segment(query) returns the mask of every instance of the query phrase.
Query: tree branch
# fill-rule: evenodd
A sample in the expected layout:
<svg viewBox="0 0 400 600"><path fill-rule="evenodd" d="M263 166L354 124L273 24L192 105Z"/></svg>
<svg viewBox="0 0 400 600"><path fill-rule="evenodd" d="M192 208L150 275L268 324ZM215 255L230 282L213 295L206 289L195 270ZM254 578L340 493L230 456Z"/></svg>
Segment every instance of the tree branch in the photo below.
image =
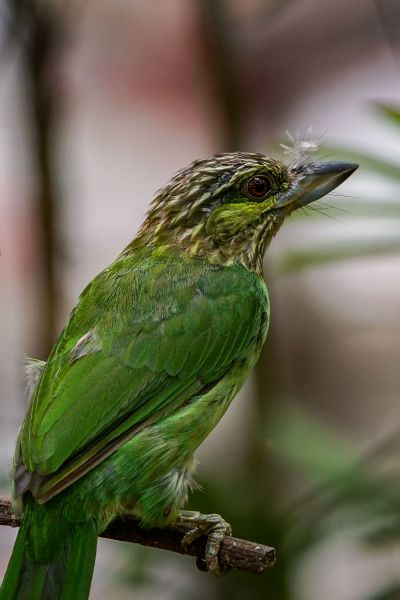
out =
<svg viewBox="0 0 400 600"><path fill-rule="evenodd" d="M204 553L206 538L202 537L195 541L185 551L181 544L184 532L180 527L155 528L150 530L141 529L138 519L128 518L123 520L117 519L102 533L101 537L136 543L147 546L171 551L192 556L203 557ZM258 574L262 574L265 570L274 566L276 558L274 548L225 535L221 545L219 558L221 566L228 568L240 569ZM13 515L10 500L0 497L0 525L15 527L20 526L20 520Z"/></svg>

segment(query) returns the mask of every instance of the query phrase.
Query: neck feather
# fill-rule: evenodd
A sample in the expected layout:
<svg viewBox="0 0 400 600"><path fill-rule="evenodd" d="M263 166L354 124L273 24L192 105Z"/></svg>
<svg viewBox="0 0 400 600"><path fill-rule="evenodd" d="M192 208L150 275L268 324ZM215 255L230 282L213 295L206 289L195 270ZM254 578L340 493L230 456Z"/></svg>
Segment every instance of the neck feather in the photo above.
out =
<svg viewBox="0 0 400 600"><path fill-rule="evenodd" d="M232 229L226 228L211 227L208 220L204 220L195 226L179 226L168 229L168 227L157 227L156 223L144 223L137 237L129 247L147 246L154 247L162 245L169 245L177 247L191 256L205 258L215 264L226 266L239 263L249 270L262 275L263 258L268 245L281 225L284 217L278 214L274 215L260 212L256 219L250 219L246 222L241 221L241 226Z"/></svg>

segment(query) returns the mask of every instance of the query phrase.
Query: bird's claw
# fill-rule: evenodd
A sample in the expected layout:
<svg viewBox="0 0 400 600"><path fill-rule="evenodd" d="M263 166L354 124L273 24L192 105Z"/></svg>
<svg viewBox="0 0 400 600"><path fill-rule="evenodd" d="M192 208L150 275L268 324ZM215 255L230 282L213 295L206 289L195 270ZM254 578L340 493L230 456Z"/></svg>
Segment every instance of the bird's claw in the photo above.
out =
<svg viewBox="0 0 400 600"><path fill-rule="evenodd" d="M196 564L200 570L211 572L216 575L221 575L227 572L229 569L221 565L218 558L221 543L225 535L231 535L232 531L231 526L219 514L202 514L198 512L186 511L181 511L178 523L187 530L182 540L182 545L185 549L194 541L202 536L207 535L207 540L204 558L198 557Z"/></svg>

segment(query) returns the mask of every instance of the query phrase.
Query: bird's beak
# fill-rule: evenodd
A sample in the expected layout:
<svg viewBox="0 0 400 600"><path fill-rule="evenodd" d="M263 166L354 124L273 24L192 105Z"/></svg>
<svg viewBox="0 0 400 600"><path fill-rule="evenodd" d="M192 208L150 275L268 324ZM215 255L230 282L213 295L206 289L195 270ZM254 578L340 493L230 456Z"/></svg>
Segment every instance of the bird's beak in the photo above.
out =
<svg viewBox="0 0 400 600"><path fill-rule="evenodd" d="M322 197L333 190L349 177L359 167L356 163L338 162L317 162L306 166L302 169L298 169L294 176L294 182L289 190L281 195L277 201L276 208L291 207L293 210L304 206Z"/></svg>

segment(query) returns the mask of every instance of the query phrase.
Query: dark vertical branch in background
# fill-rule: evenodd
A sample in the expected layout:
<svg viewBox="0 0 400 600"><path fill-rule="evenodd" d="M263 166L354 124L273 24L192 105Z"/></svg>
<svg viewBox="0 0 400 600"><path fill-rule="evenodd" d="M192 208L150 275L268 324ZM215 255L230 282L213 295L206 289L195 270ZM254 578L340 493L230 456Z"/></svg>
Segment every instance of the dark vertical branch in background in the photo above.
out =
<svg viewBox="0 0 400 600"><path fill-rule="evenodd" d="M54 341L59 301L59 293L55 267L56 247L56 235L55 228L57 205L54 176L52 168L52 136L54 129L55 107L55 99L51 84L51 61L56 42L55 37L56 33L54 17L48 12L43 10L36 10L35 18L31 22L31 32L30 47L24 56L28 89L29 93L28 97L32 113L32 121L34 140L34 157L37 162L37 203L40 231L40 258L42 285L41 304L40 309L43 315L41 336L38 349L42 357L46 357Z"/></svg>
<svg viewBox="0 0 400 600"><path fill-rule="evenodd" d="M207 73L212 84L211 88L218 108L221 131L221 142L224 150L232 151L239 148L244 127L243 118L243 107L241 106L239 90L241 90L240 65L235 63L235 55L239 55L240 50L240 39L235 35L234 24L231 19L225 1L215 2L215 0L198 0L198 8L202 39L204 44ZM271 366L271 360L265 365L264 360L260 360L256 370L256 393L254 421L251 426L255 428L254 435L249 435L248 467L255 481L265 481L265 477L260 477L265 466L264 462L260 458L259 440L262 439L263 429L270 407L270 399L277 390L276 372L275 365ZM268 337L267 350L268 354L276 355L274 348L276 344L275 332L271 330ZM265 400L265 395L269 395L269 402Z"/></svg>
<svg viewBox="0 0 400 600"><path fill-rule="evenodd" d="M44 3L33 0L8 0L11 22L10 32L13 44L17 39L23 71L27 108L31 124L32 161L36 178L35 191L38 228L38 247L39 307L37 319L41 326L39 331L35 350L38 356L46 357L54 341L56 332L56 320L58 312L60 296L56 274L55 261L58 243L55 224L57 219L57 198L54 172L52 164L52 137L54 130L56 111L56 100L52 77L52 64L59 40L59 21L50 3Z"/></svg>
<svg viewBox="0 0 400 600"><path fill-rule="evenodd" d="M210 84L210 90L217 108L221 150L228 151L240 149L245 125L243 117L245 108L240 98L240 91L242 87L241 66L236 59L239 55L241 41L236 33L225 2L212 0L198 0L198 9L201 38L203 44L205 65ZM271 489L271 482L276 476L274 463L266 457L266 451L263 445L266 424L273 399L277 394L279 387L276 374L278 370L271 360L276 354L277 348L276 337L273 330L269 335L267 349L268 361L261 359L256 368L256 391L251 415L246 424L247 432L247 443L242 480L242 484L251 491L251 509L246 520L241 510L246 529L249 533L255 527L267 540L270 533L278 542L278 550L285 524L270 517L275 512L277 499ZM269 585L281 600L289 599L289 588L286 569L277 569L269 575ZM225 581L214 589L214 596L223 599L228 595L229 582ZM230 492L225 489L228 497L236 492L231 487ZM232 480L237 481L237 473Z"/></svg>
<svg viewBox="0 0 400 600"><path fill-rule="evenodd" d="M241 107L237 74L237 65L235 65L235 45L232 24L227 11L224 0L197 0L200 32L200 39L203 46L204 59L211 90L217 109L219 121L222 151L230 151L239 149L243 131L241 115Z"/></svg>
<svg viewBox="0 0 400 600"><path fill-rule="evenodd" d="M374 4L386 38L389 44L394 57L400 65L400 34L399 30L400 16L400 0L375 0Z"/></svg>

